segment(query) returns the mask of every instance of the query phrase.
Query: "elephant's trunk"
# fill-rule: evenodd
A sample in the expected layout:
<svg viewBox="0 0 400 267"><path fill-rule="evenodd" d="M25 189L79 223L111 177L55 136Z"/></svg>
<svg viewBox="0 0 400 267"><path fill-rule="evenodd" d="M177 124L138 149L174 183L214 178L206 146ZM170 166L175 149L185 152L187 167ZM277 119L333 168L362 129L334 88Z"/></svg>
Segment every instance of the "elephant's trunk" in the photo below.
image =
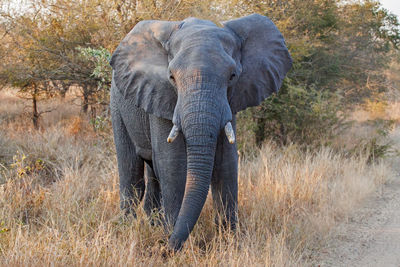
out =
<svg viewBox="0 0 400 267"><path fill-rule="evenodd" d="M198 219L198 218L206 200L211 180L214 162L216 144L218 135L223 127L221 127L226 116L224 116L224 105L221 105L222 98L214 95L216 90L211 90L196 88L186 92L191 96L183 103L182 114L182 131L185 137L187 149L187 174L185 192L181 208L175 224L173 232L169 240L169 246L175 250L179 250L189 235Z"/></svg>
<svg viewBox="0 0 400 267"><path fill-rule="evenodd" d="M187 147L187 173L185 193L180 211L171 236L169 240L169 246L175 250L178 250L182 247L183 243L188 237L197 221L206 199L210 184L213 167L215 149L215 145L213 144L209 146L197 146L195 145ZM204 140L210 138L203 138Z"/></svg>

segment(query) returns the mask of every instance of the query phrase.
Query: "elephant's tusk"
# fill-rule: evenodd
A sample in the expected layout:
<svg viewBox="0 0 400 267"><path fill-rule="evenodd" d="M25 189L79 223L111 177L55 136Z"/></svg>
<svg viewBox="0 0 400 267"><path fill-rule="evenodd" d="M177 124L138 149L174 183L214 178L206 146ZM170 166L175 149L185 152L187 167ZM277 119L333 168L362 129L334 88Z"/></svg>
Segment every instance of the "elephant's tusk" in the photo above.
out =
<svg viewBox="0 0 400 267"><path fill-rule="evenodd" d="M169 143L171 143L175 140L179 133L179 128L175 125L174 124L169 135L167 139L168 144Z"/></svg>
<svg viewBox="0 0 400 267"><path fill-rule="evenodd" d="M234 131L232 127L231 122L227 122L227 123L224 128L225 132L226 135L230 144L234 144L235 142L235 136Z"/></svg>

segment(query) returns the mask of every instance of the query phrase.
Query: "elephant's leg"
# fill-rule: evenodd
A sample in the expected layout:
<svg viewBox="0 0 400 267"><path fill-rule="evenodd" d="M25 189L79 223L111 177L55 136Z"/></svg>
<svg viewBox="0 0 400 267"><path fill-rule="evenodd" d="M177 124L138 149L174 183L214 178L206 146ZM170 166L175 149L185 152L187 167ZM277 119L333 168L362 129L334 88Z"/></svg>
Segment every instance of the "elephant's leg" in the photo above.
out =
<svg viewBox="0 0 400 267"><path fill-rule="evenodd" d="M220 218L222 219L222 224L225 226L229 226L233 231L236 227L237 217L238 193L238 157L236 144L230 144L224 134L220 134L217 145L214 169L211 184L213 203L214 206L221 217L216 218L217 224Z"/></svg>
<svg viewBox="0 0 400 267"><path fill-rule="evenodd" d="M186 147L182 133L180 133L173 143L167 143L167 138L173 125L171 121L151 116L150 117L150 126L152 138L151 138L153 153L153 169L160 182L161 192L161 201L165 222L169 226L173 226L175 223L182 203L186 182Z"/></svg>
<svg viewBox="0 0 400 267"><path fill-rule="evenodd" d="M146 213L149 217L151 216L153 212L157 212L156 213L160 212L161 206L161 190L159 182L154 173L152 166L151 165L146 163L146 177L147 175L146 191L144 199L144 209Z"/></svg>
<svg viewBox="0 0 400 267"><path fill-rule="evenodd" d="M127 214L131 213L135 215L134 210L143 197L145 188L144 173L144 160L138 156L135 151L135 147L129 136L122 119L118 111L112 109L112 119L114 138L116 147L120 185L120 204L121 208Z"/></svg>

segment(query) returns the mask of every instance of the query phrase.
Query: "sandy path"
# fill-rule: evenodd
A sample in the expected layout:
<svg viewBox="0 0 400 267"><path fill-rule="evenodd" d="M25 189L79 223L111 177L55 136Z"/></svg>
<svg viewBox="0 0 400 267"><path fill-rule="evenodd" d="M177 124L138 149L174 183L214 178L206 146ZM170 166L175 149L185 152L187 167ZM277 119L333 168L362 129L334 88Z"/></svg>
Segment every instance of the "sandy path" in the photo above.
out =
<svg viewBox="0 0 400 267"><path fill-rule="evenodd" d="M389 182L380 189L375 196L369 199L347 222L340 225L335 237L331 243L323 250L316 265L325 266L392 266L400 267L400 174L394 181Z"/></svg>

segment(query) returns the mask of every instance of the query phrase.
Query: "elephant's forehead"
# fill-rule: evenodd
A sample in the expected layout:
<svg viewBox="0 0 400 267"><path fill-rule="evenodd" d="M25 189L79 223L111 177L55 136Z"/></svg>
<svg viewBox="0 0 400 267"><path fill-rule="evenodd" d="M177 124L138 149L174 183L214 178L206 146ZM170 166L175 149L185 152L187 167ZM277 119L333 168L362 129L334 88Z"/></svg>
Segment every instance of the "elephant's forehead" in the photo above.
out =
<svg viewBox="0 0 400 267"><path fill-rule="evenodd" d="M192 17L190 17L185 19L184 19L182 24L181 24L180 28L185 28L194 25L205 25L213 27L217 27L218 26L214 23L208 20L204 20Z"/></svg>
<svg viewBox="0 0 400 267"><path fill-rule="evenodd" d="M232 47L236 45L236 41L234 36L230 32L223 28L218 27L214 24L192 24L181 28L176 31L172 38L171 43L177 48L181 46L186 46L194 44L194 43L198 45L205 44L221 44L226 47Z"/></svg>

